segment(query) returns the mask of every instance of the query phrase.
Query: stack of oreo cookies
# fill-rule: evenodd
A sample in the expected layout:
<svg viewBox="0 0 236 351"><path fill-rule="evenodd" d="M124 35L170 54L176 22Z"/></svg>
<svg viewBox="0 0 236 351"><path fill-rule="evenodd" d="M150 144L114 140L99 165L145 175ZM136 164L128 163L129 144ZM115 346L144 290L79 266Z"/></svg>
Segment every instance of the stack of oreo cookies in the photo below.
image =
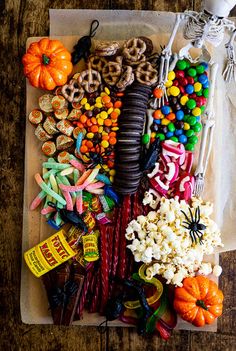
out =
<svg viewBox="0 0 236 351"><path fill-rule="evenodd" d="M151 92L151 87L135 82L126 90L123 102L122 112L119 118L119 126L118 139L116 153L116 173L114 181L114 189L118 192L124 195L128 194L132 194L136 192L138 188L142 174L140 165L141 153L141 141L144 127L145 117L148 102Z"/></svg>

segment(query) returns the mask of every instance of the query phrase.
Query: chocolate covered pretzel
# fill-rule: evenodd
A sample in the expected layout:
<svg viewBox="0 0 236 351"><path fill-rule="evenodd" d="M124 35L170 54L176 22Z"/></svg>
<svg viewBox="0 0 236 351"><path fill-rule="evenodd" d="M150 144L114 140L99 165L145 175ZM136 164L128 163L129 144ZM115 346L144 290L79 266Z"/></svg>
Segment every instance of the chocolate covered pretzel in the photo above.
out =
<svg viewBox="0 0 236 351"><path fill-rule="evenodd" d="M71 79L68 84L65 84L62 88L61 92L64 97L70 102L78 102L82 99L84 95L84 91L80 85L79 85L77 80L75 79Z"/></svg>

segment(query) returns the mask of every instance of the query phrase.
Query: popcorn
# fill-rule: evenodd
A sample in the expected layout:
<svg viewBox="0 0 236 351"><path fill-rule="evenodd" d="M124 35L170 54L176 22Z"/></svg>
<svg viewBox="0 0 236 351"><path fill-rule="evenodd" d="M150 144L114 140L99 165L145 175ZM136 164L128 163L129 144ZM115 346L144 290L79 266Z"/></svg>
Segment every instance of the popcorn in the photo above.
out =
<svg viewBox="0 0 236 351"><path fill-rule="evenodd" d="M126 239L132 241L127 247L132 251L136 262L143 262L147 264L154 263L146 269L146 273L150 280L156 274L161 275L167 280L167 284L171 283L178 286L182 286L182 280L188 276L194 276L197 270L201 274L206 275L212 273L212 266L208 263L202 262L204 254L212 254L216 246L223 246L221 242L221 235L218 226L209 216L213 210L212 204L208 202L203 202L203 199L192 198L192 202L191 209L194 214L198 205L200 209L200 222L207 227L203 232L202 245L199 242L193 243L190 236L189 229L184 227L183 223L186 219L182 211L184 211L189 218L189 206L184 200L178 201L178 198L167 199L163 196L160 200L160 206L158 210L149 212L147 216L139 215L136 220L132 220L129 224L126 231ZM221 266L214 266L213 273L220 275L222 270ZM146 197L153 197L153 194L149 193Z"/></svg>
<svg viewBox="0 0 236 351"><path fill-rule="evenodd" d="M221 275L222 271L222 267L219 265L215 265L213 269L213 274L217 277L219 277Z"/></svg>
<svg viewBox="0 0 236 351"><path fill-rule="evenodd" d="M205 275L209 275L212 271L212 268L211 263L208 263L202 262L200 266L200 268L198 272L201 274Z"/></svg>

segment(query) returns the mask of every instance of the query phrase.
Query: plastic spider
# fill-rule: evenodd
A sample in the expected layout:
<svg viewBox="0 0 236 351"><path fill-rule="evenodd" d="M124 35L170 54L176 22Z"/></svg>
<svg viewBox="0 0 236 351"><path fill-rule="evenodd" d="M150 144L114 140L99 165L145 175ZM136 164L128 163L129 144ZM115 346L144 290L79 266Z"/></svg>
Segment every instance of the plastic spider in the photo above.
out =
<svg viewBox="0 0 236 351"><path fill-rule="evenodd" d="M62 305L65 309L69 302L69 299L74 295L75 295L78 289L78 286L74 281L68 280L64 285L62 288L56 287L52 292L50 296L50 304L52 309L54 309L57 307Z"/></svg>
<svg viewBox="0 0 236 351"><path fill-rule="evenodd" d="M193 217L193 214L189 206L189 209L190 217L189 219L185 212L181 210L181 211L184 215L187 221L184 221L182 222L188 226L183 225L183 227L187 228L189 231L192 242L197 244L197 239L199 239L199 243L202 244L203 242L202 240L203 234L201 231L206 229L206 226L203 224L199 223L200 221L200 210L199 205L195 211L195 215Z"/></svg>
<svg viewBox="0 0 236 351"><path fill-rule="evenodd" d="M110 161L114 162L114 157L110 156L111 152L106 150L105 151L101 153L100 150L98 152L90 151L84 155L89 159L89 161L85 163L88 165L87 169L91 169L96 167L98 165L105 171L106 171L105 167L103 165L107 164L108 161Z"/></svg>

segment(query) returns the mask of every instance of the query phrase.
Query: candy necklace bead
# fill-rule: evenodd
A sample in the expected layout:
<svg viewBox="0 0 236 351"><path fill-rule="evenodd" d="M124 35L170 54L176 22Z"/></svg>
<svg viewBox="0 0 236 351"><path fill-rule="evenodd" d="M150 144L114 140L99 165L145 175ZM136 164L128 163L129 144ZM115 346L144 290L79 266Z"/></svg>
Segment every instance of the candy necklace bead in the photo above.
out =
<svg viewBox="0 0 236 351"><path fill-rule="evenodd" d="M194 86L190 84L187 84L185 87L185 92L188 94L192 94L194 91Z"/></svg>
<svg viewBox="0 0 236 351"><path fill-rule="evenodd" d="M176 113L176 119L180 121L183 120L184 116L184 112L182 110L178 110Z"/></svg>
<svg viewBox="0 0 236 351"><path fill-rule="evenodd" d="M187 137L183 134L179 136L178 141L181 143L185 144L187 141Z"/></svg>
<svg viewBox="0 0 236 351"><path fill-rule="evenodd" d="M176 66L178 70L185 70L187 66L187 64L185 60L178 60Z"/></svg>
<svg viewBox="0 0 236 351"><path fill-rule="evenodd" d="M180 94L180 89L176 86L172 86L170 89L170 93L171 95L176 97L177 96Z"/></svg>
<svg viewBox="0 0 236 351"><path fill-rule="evenodd" d="M195 107L192 111L193 116L200 116L202 111L201 112L201 108L197 107Z"/></svg>
<svg viewBox="0 0 236 351"><path fill-rule="evenodd" d="M196 101L192 99L189 99L186 104L188 108L192 110L193 109L196 107Z"/></svg>
<svg viewBox="0 0 236 351"><path fill-rule="evenodd" d="M195 131L193 132L199 133L201 131L202 127L201 123L198 122L192 126L192 129Z"/></svg>
<svg viewBox="0 0 236 351"><path fill-rule="evenodd" d="M194 151L194 145L190 143L188 143L185 145L185 149L188 151Z"/></svg>
<svg viewBox="0 0 236 351"><path fill-rule="evenodd" d="M188 138L189 138L194 135L194 131L191 129L190 129L186 131L185 134Z"/></svg>
<svg viewBox="0 0 236 351"><path fill-rule="evenodd" d="M205 70L205 68L203 64L201 64L197 66L196 67L197 74L203 74Z"/></svg>
<svg viewBox="0 0 236 351"><path fill-rule="evenodd" d="M197 72L195 68L189 68L187 72L189 76L194 77L196 76Z"/></svg>

